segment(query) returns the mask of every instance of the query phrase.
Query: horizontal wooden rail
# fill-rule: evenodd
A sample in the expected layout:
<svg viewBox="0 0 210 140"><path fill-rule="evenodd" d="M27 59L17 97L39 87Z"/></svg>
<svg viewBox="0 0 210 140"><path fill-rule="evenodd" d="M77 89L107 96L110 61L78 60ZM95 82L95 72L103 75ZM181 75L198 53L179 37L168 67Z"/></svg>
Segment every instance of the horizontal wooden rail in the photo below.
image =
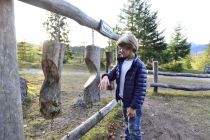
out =
<svg viewBox="0 0 210 140"><path fill-rule="evenodd" d="M210 90L210 86L188 86L184 85L170 84L156 83L152 83L151 82L150 87L157 87L168 88L180 90L191 91L205 91Z"/></svg>
<svg viewBox="0 0 210 140"><path fill-rule="evenodd" d="M104 23L102 20L99 22L89 16L82 11L78 8L71 4L66 1L62 0L18 0L27 3L34 6L42 8L47 10L67 17L79 23L79 24L95 30L102 34L103 35L111 39L117 40L119 37L119 35L114 32L110 30L107 31L107 29L109 29L108 25L106 24L103 26L104 30L101 30L102 23ZM107 32L104 32L105 31Z"/></svg>
<svg viewBox="0 0 210 140"><path fill-rule="evenodd" d="M111 111L113 110L113 109L117 104L116 100L114 99L104 107L98 112L96 113L80 125L70 132L60 140L78 140L80 138L93 127L101 120Z"/></svg>
<svg viewBox="0 0 210 140"><path fill-rule="evenodd" d="M182 73L168 72L160 72L159 70L158 75L171 76L175 76L190 77L205 78L210 78L210 74L201 74L187 73ZM148 74L153 74L153 70L148 70Z"/></svg>

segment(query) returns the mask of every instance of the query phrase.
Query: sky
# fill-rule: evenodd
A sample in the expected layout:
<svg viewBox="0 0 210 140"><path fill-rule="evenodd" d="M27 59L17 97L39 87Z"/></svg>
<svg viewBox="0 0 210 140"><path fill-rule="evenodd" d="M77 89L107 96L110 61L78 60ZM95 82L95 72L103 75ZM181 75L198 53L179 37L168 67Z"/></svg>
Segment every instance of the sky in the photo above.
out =
<svg viewBox="0 0 210 140"><path fill-rule="evenodd" d="M175 27L179 24L184 27L183 34L187 37L189 42L197 44L205 44L209 43L210 39L210 21L209 17L210 9L209 7L210 1L206 0L149 0L151 7L151 11L158 11L159 29L160 31L164 30L165 39L168 43L170 39ZM45 10L23 3L24 2L15 1L15 20L17 41L25 41L37 44L42 44L44 40L48 40L48 36L43 26L43 22L46 20L48 12ZM128 0L66 0L77 7L90 16L98 21L102 19L112 27L116 25L118 21L118 16L120 13L124 3ZM92 44L92 30L86 27L80 25L74 21L68 18L70 34L69 37L72 46L84 45L88 45ZM94 44L101 47L105 47L107 45L108 39L95 31L94 34Z"/></svg>

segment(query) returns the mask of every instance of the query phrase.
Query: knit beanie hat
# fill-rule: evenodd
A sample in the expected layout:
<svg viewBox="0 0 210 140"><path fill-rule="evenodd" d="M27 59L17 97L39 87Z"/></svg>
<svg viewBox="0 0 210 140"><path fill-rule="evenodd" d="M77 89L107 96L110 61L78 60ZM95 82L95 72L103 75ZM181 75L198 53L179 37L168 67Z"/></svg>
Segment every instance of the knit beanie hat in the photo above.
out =
<svg viewBox="0 0 210 140"><path fill-rule="evenodd" d="M126 32L120 36L117 42L117 45L121 47L124 47L125 45L125 47L133 49L133 50L135 53L138 49L138 45L139 47L138 42L136 38L133 34L129 32Z"/></svg>

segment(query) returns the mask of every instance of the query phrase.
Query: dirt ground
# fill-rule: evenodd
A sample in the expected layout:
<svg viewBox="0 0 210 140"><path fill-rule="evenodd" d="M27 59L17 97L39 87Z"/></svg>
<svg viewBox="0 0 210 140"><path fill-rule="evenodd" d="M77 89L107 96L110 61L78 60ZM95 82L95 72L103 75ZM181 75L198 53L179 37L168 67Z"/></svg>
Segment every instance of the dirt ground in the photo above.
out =
<svg viewBox="0 0 210 140"><path fill-rule="evenodd" d="M190 96L186 95L182 96L182 92L171 90L165 90L165 89L159 92L170 92L170 94L148 95L146 98L143 108L142 125L143 139L146 140L210 140L210 96L205 96L205 92L202 92L202 96L195 96L197 95ZM59 139L96 112L101 108L107 104L110 100L114 98L114 91L102 91L101 94L102 99L100 103L96 105L92 108L87 109L80 107L74 106L74 103L82 94L83 85L88 78L89 74L88 72L74 70L70 72L68 71L64 71L62 77L62 114L58 117L52 121L50 120L46 120L40 115L39 111L38 96L33 98L32 103L28 108L27 112L24 117L24 127L25 135L27 140L32 140ZM42 72L36 70L32 72L26 73L25 77L29 77L27 76L30 75L30 82L33 84L41 85L43 78ZM119 140L124 139L119 136L123 135L123 127L118 127L115 132L116 136L114 139ZM122 116L123 115L119 114L116 120L122 121ZM204 84L208 84L210 82L206 80ZM153 79L150 76L148 83ZM182 78L180 82L186 83ZM169 81L176 82L180 81L175 81L167 79ZM150 89L148 85L148 90L150 93L151 87ZM40 76L40 78L36 79Z"/></svg>
<svg viewBox="0 0 210 140"><path fill-rule="evenodd" d="M24 109L24 132L26 140L56 140L61 138L73 129L95 113L105 106L108 102L112 100L114 96L114 91L101 91L101 102L95 105L91 108L85 108L80 106L76 106L75 103L83 94L83 86L88 78L89 74L87 71L63 71L62 76L62 91L61 95L62 109L62 113L57 117L53 120L45 120L40 113L39 108L39 98L38 94L44 77L41 70L27 70L27 72L22 72L22 76L28 80L31 92L36 95L32 99L31 104Z"/></svg>
<svg viewBox="0 0 210 140"><path fill-rule="evenodd" d="M197 98L183 97L161 97L155 96L153 97L147 97L144 104L143 108L142 125L142 134L144 140L210 140L210 108L201 106L210 106L210 98L201 98L195 99ZM117 132L117 136L116 140L125 140L121 136L124 134L123 129L121 132Z"/></svg>

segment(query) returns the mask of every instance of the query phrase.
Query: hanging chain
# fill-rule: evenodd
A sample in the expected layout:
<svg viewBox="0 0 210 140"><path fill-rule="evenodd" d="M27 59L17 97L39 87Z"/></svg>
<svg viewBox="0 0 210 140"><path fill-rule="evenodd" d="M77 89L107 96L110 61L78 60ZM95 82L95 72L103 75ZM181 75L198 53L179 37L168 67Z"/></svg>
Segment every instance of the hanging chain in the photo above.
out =
<svg viewBox="0 0 210 140"><path fill-rule="evenodd" d="M52 133L53 127L54 119L51 119L50 125L50 129Z"/></svg>

